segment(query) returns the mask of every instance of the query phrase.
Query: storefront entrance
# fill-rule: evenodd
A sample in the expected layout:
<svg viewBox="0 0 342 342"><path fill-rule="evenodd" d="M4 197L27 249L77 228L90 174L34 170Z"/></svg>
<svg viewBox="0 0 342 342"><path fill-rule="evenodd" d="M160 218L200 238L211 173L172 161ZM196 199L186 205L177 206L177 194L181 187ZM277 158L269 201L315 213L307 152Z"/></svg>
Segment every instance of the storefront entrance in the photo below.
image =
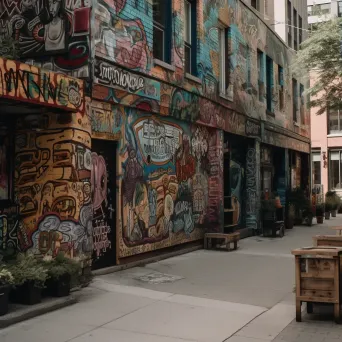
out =
<svg viewBox="0 0 342 342"><path fill-rule="evenodd" d="M93 269L97 269L110 266L115 265L116 261L116 174L116 142L97 140L92 139L92 173L91 177L93 208L93 247L94 249L92 257L93 261Z"/></svg>

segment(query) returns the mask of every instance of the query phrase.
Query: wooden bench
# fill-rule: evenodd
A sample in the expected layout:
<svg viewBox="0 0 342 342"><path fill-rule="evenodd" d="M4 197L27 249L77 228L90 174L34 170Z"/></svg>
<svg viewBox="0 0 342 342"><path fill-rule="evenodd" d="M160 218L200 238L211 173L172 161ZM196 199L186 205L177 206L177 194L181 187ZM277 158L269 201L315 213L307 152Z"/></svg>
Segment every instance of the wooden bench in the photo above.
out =
<svg viewBox="0 0 342 342"><path fill-rule="evenodd" d="M238 247L238 242L240 239L240 235L239 231L234 233L229 234L219 233L206 233L204 239L204 247L205 249L209 249L213 248L213 241L211 240L216 240L216 245L215 243L216 248L223 248L229 251L231 250L230 246L232 242L234 245L234 249L235 251Z"/></svg>
<svg viewBox="0 0 342 342"><path fill-rule="evenodd" d="M336 231L336 235L341 236L342 234L342 226L338 226L336 227L332 227L332 229Z"/></svg>

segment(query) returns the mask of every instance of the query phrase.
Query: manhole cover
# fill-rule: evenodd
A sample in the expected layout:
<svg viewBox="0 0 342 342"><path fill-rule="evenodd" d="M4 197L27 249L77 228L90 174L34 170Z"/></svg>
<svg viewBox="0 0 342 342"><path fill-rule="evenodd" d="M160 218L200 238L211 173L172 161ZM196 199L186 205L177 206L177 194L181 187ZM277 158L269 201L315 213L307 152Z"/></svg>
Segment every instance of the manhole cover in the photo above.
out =
<svg viewBox="0 0 342 342"><path fill-rule="evenodd" d="M171 283L177 281L181 279L184 279L184 277L173 275L161 273L157 272L158 273L153 273L138 277L136 279L147 283L154 284Z"/></svg>

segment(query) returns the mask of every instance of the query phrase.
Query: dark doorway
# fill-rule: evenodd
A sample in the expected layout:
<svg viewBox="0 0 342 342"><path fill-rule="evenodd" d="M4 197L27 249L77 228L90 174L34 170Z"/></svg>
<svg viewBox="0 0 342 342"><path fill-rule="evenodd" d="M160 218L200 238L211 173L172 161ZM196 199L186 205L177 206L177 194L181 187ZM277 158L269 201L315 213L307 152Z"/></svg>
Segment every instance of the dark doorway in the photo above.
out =
<svg viewBox="0 0 342 342"><path fill-rule="evenodd" d="M93 261L93 269L97 269L110 266L115 265L116 261L116 172L116 143L111 141L92 140L92 174L91 178L93 207L93 240L94 248L92 257Z"/></svg>

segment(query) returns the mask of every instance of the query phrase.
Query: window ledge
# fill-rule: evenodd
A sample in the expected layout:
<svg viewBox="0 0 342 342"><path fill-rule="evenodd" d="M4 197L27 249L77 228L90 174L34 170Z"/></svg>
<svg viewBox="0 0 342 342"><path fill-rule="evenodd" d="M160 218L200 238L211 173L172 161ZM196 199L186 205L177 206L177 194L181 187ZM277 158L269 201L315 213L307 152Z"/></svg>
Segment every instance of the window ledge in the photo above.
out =
<svg viewBox="0 0 342 342"><path fill-rule="evenodd" d="M220 97L231 102L233 102L233 98L231 97L227 94L220 92L219 95Z"/></svg>
<svg viewBox="0 0 342 342"><path fill-rule="evenodd" d="M175 67L174 66L163 61L158 59L154 59L154 65L157 65L163 68L173 72L175 71Z"/></svg>
<svg viewBox="0 0 342 342"><path fill-rule="evenodd" d="M202 80L199 78L195 76L188 73L185 73L185 77L190 80L195 82L199 84L202 84Z"/></svg>
<svg viewBox="0 0 342 342"><path fill-rule="evenodd" d="M266 110L266 113L268 116L275 117L275 113L268 110Z"/></svg>
<svg viewBox="0 0 342 342"><path fill-rule="evenodd" d="M294 123L294 126L299 127L300 127L300 124L299 123L294 121L293 125Z"/></svg>
<svg viewBox="0 0 342 342"><path fill-rule="evenodd" d="M332 133L327 135L328 138L338 137L342 137L342 132L338 133Z"/></svg>

